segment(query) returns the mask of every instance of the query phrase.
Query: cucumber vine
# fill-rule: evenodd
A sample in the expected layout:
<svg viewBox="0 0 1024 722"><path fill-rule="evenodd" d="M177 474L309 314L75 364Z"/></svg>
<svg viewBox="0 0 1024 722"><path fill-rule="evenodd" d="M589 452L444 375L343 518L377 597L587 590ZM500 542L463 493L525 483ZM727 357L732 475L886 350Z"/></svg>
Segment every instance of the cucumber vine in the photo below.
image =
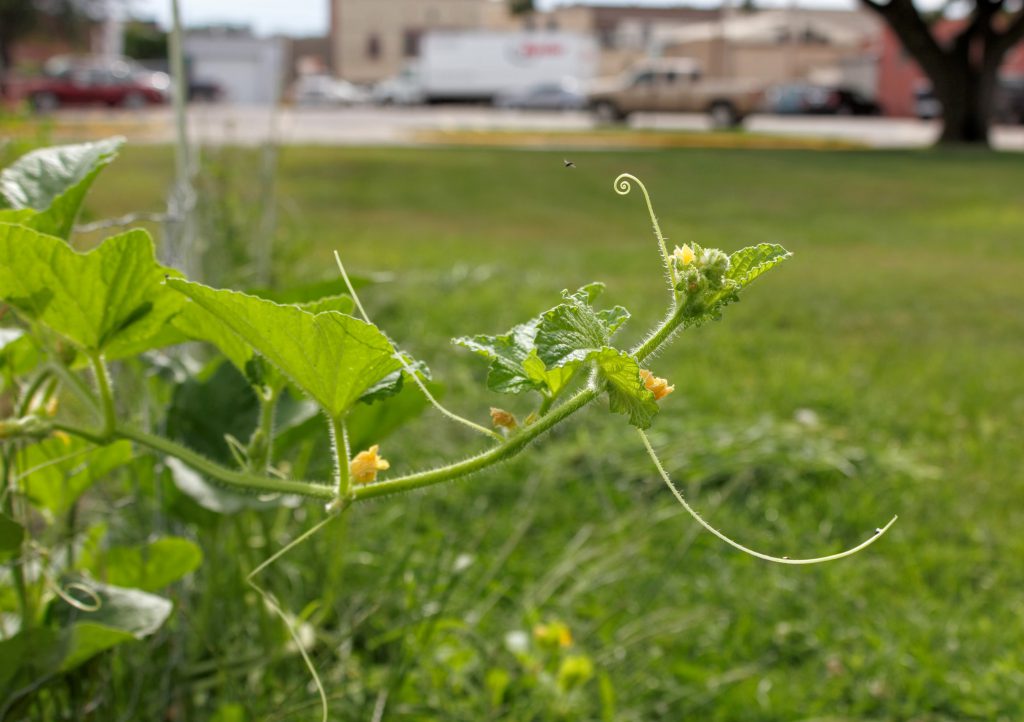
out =
<svg viewBox="0 0 1024 722"><path fill-rule="evenodd" d="M854 554L876 541L895 519L853 549L826 556L796 560L759 553L731 539L704 521L677 489L645 434L674 387L646 364L682 330L717 319L748 285L791 255L779 245L763 243L730 254L693 244L668 250L646 188L636 177L624 173L614 180L613 191L626 196L635 184L642 192L655 234L668 292L665 317L633 349L614 345L613 338L631 316L624 306L601 307L598 303L604 287L599 282L563 292L561 302L501 334L458 337L452 343L487 359L489 389L504 394L536 394L535 410L521 421L500 408L491 408L492 429L450 411L429 391L430 371L371 322L337 252L335 256L345 292L304 303L283 304L257 295L205 286L157 262L151 237L141 229L114 235L84 254L67 242L86 191L101 169L115 157L122 142L115 140L30 152L0 175L0 300L10 312L0 333L5 392L16 400L0 421L3 460L4 538L17 539L7 547L21 605L23 633L42 619L23 578L23 555L30 547L24 504L33 502L22 481L33 469L15 471L15 451L61 436L80 440L70 453L89 457L130 444L174 460L212 482L255 494L299 495L324 503L332 515L297 539L297 544L346 509L367 500L410 492L477 473L522 453L532 442L588 405L601 400L635 428L658 473L682 506L707 530L735 548L764 560L786 564L813 564ZM229 439L237 464L232 468L121 417L109 364L187 341L209 344L242 373L259 401L259 421L248 442ZM355 409L396 395L411 382L437 412L485 437L490 445L470 457L422 471L392 474L376 443L364 449L350 449L348 423ZM286 393L311 399L327 418L334 460L333 479L294 479L275 456L275 407ZM116 588L76 581L56 593L89 610L120 593ZM253 578L294 545L289 545L252 571L247 580L283 619L276 601ZM54 410L62 391L72 395L80 408L73 414ZM315 676L326 715L326 697L304 647L289 624L306 664Z"/></svg>

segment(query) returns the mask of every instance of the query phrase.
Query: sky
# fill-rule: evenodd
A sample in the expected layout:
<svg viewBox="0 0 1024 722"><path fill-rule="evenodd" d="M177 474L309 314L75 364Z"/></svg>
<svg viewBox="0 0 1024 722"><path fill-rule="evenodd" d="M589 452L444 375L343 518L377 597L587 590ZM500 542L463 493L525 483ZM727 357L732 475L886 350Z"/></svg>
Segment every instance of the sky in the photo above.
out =
<svg viewBox="0 0 1024 722"><path fill-rule="evenodd" d="M328 0L179 0L184 25L220 23L249 24L257 34L326 35L328 24ZM157 19L165 28L170 24L170 0L127 0L131 12L136 17ZM799 6L849 8L855 6L855 0L796 0ZM590 2L607 4L666 5L680 4L678 0L590 0ZM538 5L542 10L561 4L570 4L571 0L538 0ZM684 0L685 4L702 5L719 5L718 0ZM756 0L761 5L787 5L791 0Z"/></svg>

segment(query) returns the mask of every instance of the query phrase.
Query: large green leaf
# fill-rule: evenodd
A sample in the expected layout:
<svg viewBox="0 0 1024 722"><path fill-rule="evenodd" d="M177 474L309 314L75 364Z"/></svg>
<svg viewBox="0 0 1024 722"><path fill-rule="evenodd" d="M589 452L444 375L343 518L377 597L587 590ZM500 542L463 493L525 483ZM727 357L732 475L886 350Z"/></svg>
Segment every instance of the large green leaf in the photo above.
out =
<svg viewBox="0 0 1024 722"><path fill-rule="evenodd" d="M374 326L337 311L326 311L314 314L296 306L279 304L235 291L219 290L178 279L168 279L168 285L184 294L218 318L285 374L298 387L308 394L333 417L339 417L351 407L366 390L402 366L390 341Z"/></svg>
<svg viewBox="0 0 1024 722"><path fill-rule="evenodd" d="M8 209L0 212L0 220L28 225L42 232L65 238L69 236L87 191L100 171L115 158L123 142L124 138L111 138L102 141L45 148L28 153L0 173L0 207Z"/></svg>
<svg viewBox="0 0 1024 722"><path fill-rule="evenodd" d="M61 518L82 493L111 471L131 461L133 454L130 442L120 441L101 447L96 447L76 438L52 437L39 443L30 445L24 450L24 467L26 475L23 482L26 496L35 506L49 512L53 518Z"/></svg>
<svg viewBox="0 0 1024 722"><path fill-rule="evenodd" d="M16 308L29 318L39 321L87 351L102 351L118 356L121 346L130 346L137 351L149 339L160 334L169 320L184 304L184 300L164 286L163 279L173 271L162 267L155 260L152 240L145 230L135 230L109 238L97 248L87 253L79 253L57 238L19 226L0 224L0 298Z"/></svg>
<svg viewBox="0 0 1024 722"><path fill-rule="evenodd" d="M173 327L186 338L209 343L217 348L249 381L252 386L278 388L283 385L285 379L271 367L259 363L254 349L225 322L218 316L196 302L189 302L172 321ZM299 308L314 314L332 310L348 314L354 309L354 302L349 295L335 295L296 304Z"/></svg>
<svg viewBox="0 0 1024 722"><path fill-rule="evenodd" d="M639 364L632 356L613 348L604 348L596 355L596 362L603 379L607 381L607 390L609 397L609 406L611 411L627 415L631 424L642 429L649 428L659 408L652 392L646 388L639 374L640 370Z"/></svg>
<svg viewBox="0 0 1024 722"><path fill-rule="evenodd" d="M178 537L164 537L141 546L113 547L98 554L96 558L83 560L82 564L96 577L104 580L109 584L122 587L129 587L150 592L156 592L195 570L202 563L202 552L194 542Z"/></svg>

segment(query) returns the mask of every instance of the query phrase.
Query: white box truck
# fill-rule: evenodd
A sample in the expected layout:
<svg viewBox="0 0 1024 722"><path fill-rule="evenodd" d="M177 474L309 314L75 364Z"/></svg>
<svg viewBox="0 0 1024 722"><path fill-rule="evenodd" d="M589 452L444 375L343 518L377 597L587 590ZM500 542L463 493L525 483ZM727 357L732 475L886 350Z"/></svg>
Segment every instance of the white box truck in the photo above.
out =
<svg viewBox="0 0 1024 722"><path fill-rule="evenodd" d="M420 57L397 77L382 83L374 90L375 98L382 102L409 103L418 102L473 101L492 101L497 95L521 91L543 84L557 83L568 80L585 83L594 76L597 65L597 48L592 38L581 34L562 32L535 32L437 31L426 34L422 39Z"/></svg>

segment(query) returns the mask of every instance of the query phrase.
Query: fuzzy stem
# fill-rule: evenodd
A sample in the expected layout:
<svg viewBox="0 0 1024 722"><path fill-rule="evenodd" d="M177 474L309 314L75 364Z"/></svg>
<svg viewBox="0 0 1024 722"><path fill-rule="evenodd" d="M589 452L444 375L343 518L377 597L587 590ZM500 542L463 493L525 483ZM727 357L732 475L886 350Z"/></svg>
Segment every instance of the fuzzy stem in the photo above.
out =
<svg viewBox="0 0 1024 722"><path fill-rule="evenodd" d="M52 369L44 368L31 382L22 395L16 410L16 416L21 417L27 415L31 406L33 398L38 392L42 386L52 375Z"/></svg>
<svg viewBox="0 0 1024 722"><path fill-rule="evenodd" d="M271 389L268 397L261 393L257 394L259 406L259 415L258 424L251 437L247 451L250 470L264 475L272 461L271 457L274 432L274 420L277 404L280 394L279 390Z"/></svg>
<svg viewBox="0 0 1024 722"><path fill-rule="evenodd" d="M591 387L581 391L532 425L524 427L502 444L465 460L437 468L354 488L352 494L354 501L358 501L420 489L474 473L517 455L533 440L595 399L601 393L599 388Z"/></svg>
<svg viewBox="0 0 1024 722"><path fill-rule="evenodd" d="M112 436L117 424L116 413L109 374L104 358L101 353L92 353L89 357L93 369L100 398L100 405L103 419L102 436L108 438Z"/></svg>
<svg viewBox="0 0 1024 722"><path fill-rule="evenodd" d="M641 344L630 352L641 362L654 353L667 342L684 321L681 313L677 311L673 313L664 320L661 325L652 332Z"/></svg>
<svg viewBox="0 0 1024 722"><path fill-rule="evenodd" d="M337 499L345 499L349 497L351 487L349 466L350 460L350 452L346 428L342 417L331 417L329 421L329 425L335 464L335 491Z"/></svg>
<svg viewBox="0 0 1024 722"><path fill-rule="evenodd" d="M336 492L332 487L311 481L287 480L229 469L181 445L162 437L127 426L117 426L114 432L115 437L126 439L179 459L194 469L228 485L251 491L293 494L328 500L333 499ZM95 436L74 427L54 424L54 428L95 440Z"/></svg>
<svg viewBox="0 0 1024 722"><path fill-rule="evenodd" d="M659 245L673 301L673 309L675 305L675 289L678 281L675 270L668 252L666 243L659 226L648 191L643 183L633 175L628 173L623 173L616 178L613 184L614 191L620 195L627 195L632 187L631 183L635 183L640 189L644 198L655 235Z"/></svg>

